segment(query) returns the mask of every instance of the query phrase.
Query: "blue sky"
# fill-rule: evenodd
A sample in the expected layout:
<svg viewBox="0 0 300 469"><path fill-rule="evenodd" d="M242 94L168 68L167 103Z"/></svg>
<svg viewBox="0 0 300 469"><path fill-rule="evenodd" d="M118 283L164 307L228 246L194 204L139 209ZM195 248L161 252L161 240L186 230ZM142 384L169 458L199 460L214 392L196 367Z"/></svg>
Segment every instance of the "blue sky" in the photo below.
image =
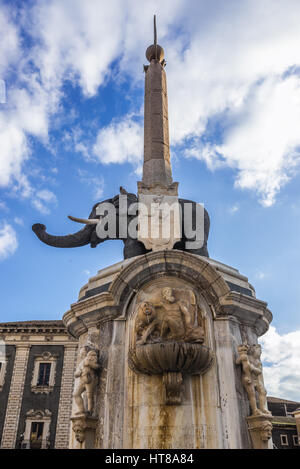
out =
<svg viewBox="0 0 300 469"><path fill-rule="evenodd" d="M96 249L85 247L67 250L54 249L40 243L31 231L31 224L38 222L44 223L51 234L64 234L76 231L79 226L67 219L67 215L87 217L94 202L116 195L121 185L133 193L140 178L143 152L143 107L145 50L152 42L153 13L157 14L159 43L164 47L167 63L170 132L173 179L180 182L179 196L204 203L211 217L211 228L208 247L211 257L239 269L255 287L258 298L267 301L274 316L271 330L262 340L265 351L265 375L269 393L300 401L299 388L300 329L299 246L300 218L299 167L300 145L300 33L299 29L300 5L298 0L192 1L183 0L147 1L113 0L109 2L69 0L42 0L38 2L0 2L0 29L2 33L0 52L0 78L6 85L5 102L0 102L0 268L1 282L0 321L60 318L76 299L81 286L100 269L122 259L122 242L107 242Z"/></svg>

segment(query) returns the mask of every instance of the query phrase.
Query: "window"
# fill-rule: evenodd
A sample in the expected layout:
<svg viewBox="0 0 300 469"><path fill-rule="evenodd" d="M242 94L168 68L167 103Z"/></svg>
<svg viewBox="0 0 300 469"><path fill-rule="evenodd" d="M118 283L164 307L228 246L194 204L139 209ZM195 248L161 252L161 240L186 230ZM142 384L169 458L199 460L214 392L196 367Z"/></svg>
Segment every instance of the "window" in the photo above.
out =
<svg viewBox="0 0 300 469"><path fill-rule="evenodd" d="M299 446L299 439L298 435L293 435L293 442L294 446Z"/></svg>
<svg viewBox="0 0 300 469"><path fill-rule="evenodd" d="M35 357L35 360L33 374L31 385L32 392L37 393L50 393L54 388L55 380L55 376L57 356L52 354L47 351L38 356Z"/></svg>
<svg viewBox="0 0 300 469"><path fill-rule="evenodd" d="M37 386L49 386L50 373L51 367L51 363L40 363L39 366L39 370L38 377Z"/></svg>
<svg viewBox="0 0 300 469"><path fill-rule="evenodd" d="M41 449L42 447L42 441L44 425L44 422L32 422L31 426L30 439L30 449Z"/></svg>
<svg viewBox="0 0 300 469"><path fill-rule="evenodd" d="M31 410L26 413L25 430L21 437L21 449L44 449L49 448L50 444L50 435L51 413L49 410Z"/></svg>
<svg viewBox="0 0 300 469"><path fill-rule="evenodd" d="M284 446L288 446L288 439L287 435L280 434L282 435L280 435L281 445Z"/></svg>
<svg viewBox="0 0 300 469"><path fill-rule="evenodd" d="M6 358L4 356L0 356L0 390L1 392L4 384L5 379L6 365Z"/></svg>

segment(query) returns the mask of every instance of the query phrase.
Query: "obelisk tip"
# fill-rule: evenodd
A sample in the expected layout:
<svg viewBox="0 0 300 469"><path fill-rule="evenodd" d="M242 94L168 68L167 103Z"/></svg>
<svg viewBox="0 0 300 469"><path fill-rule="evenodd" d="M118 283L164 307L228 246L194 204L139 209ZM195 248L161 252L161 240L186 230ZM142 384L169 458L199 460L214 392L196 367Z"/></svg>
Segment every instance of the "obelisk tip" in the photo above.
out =
<svg viewBox="0 0 300 469"><path fill-rule="evenodd" d="M157 32L156 19L156 15L154 15L154 44L153 44L147 48L146 53L146 57L149 62L154 59L160 61L158 62L162 63L164 59L164 52L163 48L159 45L157 43Z"/></svg>

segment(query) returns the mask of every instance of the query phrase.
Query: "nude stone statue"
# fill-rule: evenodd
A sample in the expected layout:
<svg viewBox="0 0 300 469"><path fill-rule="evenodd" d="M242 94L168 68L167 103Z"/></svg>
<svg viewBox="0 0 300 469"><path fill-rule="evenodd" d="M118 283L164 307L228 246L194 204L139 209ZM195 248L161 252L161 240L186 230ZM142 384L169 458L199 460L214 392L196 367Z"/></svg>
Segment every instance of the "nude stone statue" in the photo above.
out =
<svg viewBox="0 0 300 469"><path fill-rule="evenodd" d="M252 375L253 383L258 395L259 407L260 411L271 416L271 412L267 408L267 397L266 399L267 393L264 385L262 368L261 359L261 352L262 354L261 346L258 344L250 347L250 361L253 367Z"/></svg>
<svg viewBox="0 0 300 469"><path fill-rule="evenodd" d="M170 339L179 340L184 338L185 334L185 316L189 322L189 314L188 310L181 302L177 302L174 296L171 288L167 287L162 290L162 295L163 301L157 304L157 306L162 307L164 311L161 327L161 337Z"/></svg>
<svg viewBox="0 0 300 469"><path fill-rule="evenodd" d="M77 382L75 386L75 390L73 396L78 409L76 415L85 413L92 414L94 405L94 393L98 378L98 372L100 368L98 361L98 356L96 350L90 350L86 347L82 347L80 351L80 362L76 370L75 374L75 378L77 378ZM87 400L87 409L84 408L84 402L82 396L83 392L86 392Z"/></svg>
<svg viewBox="0 0 300 469"><path fill-rule="evenodd" d="M252 366L250 363L248 356L248 346L242 345L238 347L239 358L235 361L237 365L242 364L242 382L245 389L248 395L252 415L259 415L261 414L257 407L255 392L254 383L253 383L251 371L252 371Z"/></svg>
<svg viewBox="0 0 300 469"><path fill-rule="evenodd" d="M263 384L262 369L260 358L261 351L259 345L249 347L249 345L244 344L237 347L239 356L236 361L236 365L242 365L242 382L248 395L251 411L253 416L266 415L272 414L266 409L266 392ZM256 390L258 394L259 408L257 405Z"/></svg>

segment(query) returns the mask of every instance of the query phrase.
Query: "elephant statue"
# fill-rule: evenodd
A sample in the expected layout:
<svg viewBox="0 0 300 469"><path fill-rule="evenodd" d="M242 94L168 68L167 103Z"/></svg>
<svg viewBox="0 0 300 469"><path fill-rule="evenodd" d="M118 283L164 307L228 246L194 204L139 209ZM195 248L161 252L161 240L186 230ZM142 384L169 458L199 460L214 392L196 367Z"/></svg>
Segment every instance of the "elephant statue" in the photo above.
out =
<svg viewBox="0 0 300 469"><path fill-rule="evenodd" d="M38 238L44 243L51 246L62 248L70 248L83 246L89 244L93 248L108 239L118 239L124 241L124 248L123 253L125 259L137 256L149 252L144 246L144 244L136 239L131 237L127 233L125 237L119 232L120 200L120 195L127 195L127 221L128 225L137 215L130 215L130 207L138 202L138 198L135 194L126 192L121 186L119 194L112 198L105 200L94 205L88 219L81 219L73 217L68 217L72 220L86 225L83 228L75 233L62 236L51 235L47 233L45 225L41 224L33 224L32 229ZM111 204L115 207L116 219L116 232L113 238L108 237L103 239L98 236L96 229L97 224L100 221L101 215L98 215L100 206L107 203ZM193 237L188 239L185 237L184 220L182 216L182 239L174 245L174 249L182 250L203 256L208 257L207 244L210 224L209 215L204 208L204 241L201 249L186 249L185 245L186 241L193 241ZM185 203L192 204L192 224L194 224L196 213L196 203L185 199L177 199L182 209Z"/></svg>

